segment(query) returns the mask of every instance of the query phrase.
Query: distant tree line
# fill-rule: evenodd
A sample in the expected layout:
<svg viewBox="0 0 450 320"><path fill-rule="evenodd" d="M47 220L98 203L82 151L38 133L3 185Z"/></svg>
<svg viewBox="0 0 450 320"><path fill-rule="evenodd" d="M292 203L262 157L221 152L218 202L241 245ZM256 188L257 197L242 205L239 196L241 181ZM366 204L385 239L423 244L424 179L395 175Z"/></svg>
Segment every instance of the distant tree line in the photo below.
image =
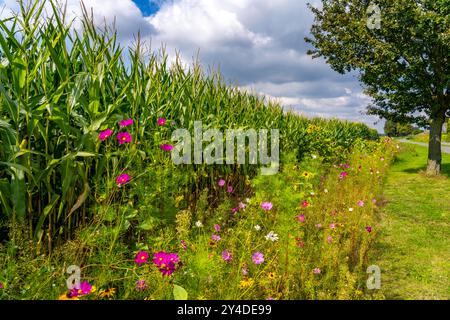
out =
<svg viewBox="0 0 450 320"><path fill-rule="evenodd" d="M403 123L395 122L391 120L387 120L384 127L385 134L389 136L390 137L401 137L418 134L423 132L424 131L419 128L415 127L411 124L409 123Z"/></svg>

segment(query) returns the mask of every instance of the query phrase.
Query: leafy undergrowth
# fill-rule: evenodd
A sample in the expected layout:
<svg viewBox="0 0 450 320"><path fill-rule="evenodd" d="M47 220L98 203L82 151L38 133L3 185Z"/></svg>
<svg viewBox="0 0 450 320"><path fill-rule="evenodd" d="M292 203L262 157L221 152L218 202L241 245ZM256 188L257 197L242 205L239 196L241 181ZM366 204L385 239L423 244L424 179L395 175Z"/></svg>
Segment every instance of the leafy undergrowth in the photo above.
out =
<svg viewBox="0 0 450 320"><path fill-rule="evenodd" d="M450 155L443 154L443 173L441 177L426 177L424 164L427 157L427 148L413 145L404 145L404 150L398 157L389 174L384 192L388 204L383 213L382 233L377 248L380 256L372 261L380 266L382 274L382 291L387 299L450 299L450 240L448 236L450 228Z"/></svg>
<svg viewBox="0 0 450 320"><path fill-rule="evenodd" d="M259 176L248 182L250 194L236 193L227 181L216 181L221 189L217 199L211 199L205 189L195 209L181 210L176 214L175 223L160 224L155 228L141 233L137 243L130 244L128 229L123 227L128 215L139 214L138 205L131 202L124 204L123 214L118 213L113 225L100 210L97 219L78 231L76 237L54 250L52 256L36 255L26 227L19 225L12 227L11 241L0 247L0 281L3 285L0 298L5 299L166 299L180 298L199 299L352 299L383 298L378 292L366 290L367 266L372 254L372 247L380 229L377 215L380 190L384 176L395 153L395 147L390 139L379 142L362 142L356 145L345 163L332 166L324 164L320 156L312 155L298 164L293 156L284 159L281 173L273 176ZM70 275L65 272L70 265L81 266L81 284L77 290L67 291L66 281ZM221 204L211 208L211 202Z"/></svg>

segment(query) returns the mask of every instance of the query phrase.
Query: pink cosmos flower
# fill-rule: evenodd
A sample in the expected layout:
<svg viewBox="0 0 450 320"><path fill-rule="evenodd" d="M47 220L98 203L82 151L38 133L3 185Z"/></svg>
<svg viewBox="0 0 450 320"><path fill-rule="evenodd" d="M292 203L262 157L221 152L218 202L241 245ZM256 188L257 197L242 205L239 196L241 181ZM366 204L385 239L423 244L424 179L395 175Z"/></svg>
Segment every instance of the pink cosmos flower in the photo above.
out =
<svg viewBox="0 0 450 320"><path fill-rule="evenodd" d="M366 228L365 228L368 233L371 233L372 231L372 227L370 226L366 226Z"/></svg>
<svg viewBox="0 0 450 320"><path fill-rule="evenodd" d="M182 241L180 242L183 249L183 250L187 250L187 245L185 241L184 240L180 240Z"/></svg>
<svg viewBox="0 0 450 320"><path fill-rule="evenodd" d="M164 126L166 123L166 119L164 118L159 118L157 121L158 126Z"/></svg>
<svg viewBox="0 0 450 320"><path fill-rule="evenodd" d="M145 281L146 280L141 279L136 282L136 287L135 285L136 290L141 292L146 290L147 289L147 285Z"/></svg>
<svg viewBox="0 0 450 320"><path fill-rule="evenodd" d="M306 219L304 214L299 215L297 216L297 220L302 223L305 222Z"/></svg>
<svg viewBox="0 0 450 320"><path fill-rule="evenodd" d="M306 199L305 201L303 201L302 206L303 208L307 208L311 205L310 204Z"/></svg>
<svg viewBox="0 0 450 320"><path fill-rule="evenodd" d="M140 266L145 263L147 263L149 258L149 254L145 251L141 251L137 253L134 262Z"/></svg>
<svg viewBox="0 0 450 320"><path fill-rule="evenodd" d="M222 253L222 258L225 262L229 262L232 260L232 256L230 252L231 251L225 250Z"/></svg>
<svg viewBox="0 0 450 320"><path fill-rule="evenodd" d="M79 295L87 295L91 293L92 291L92 286L89 282L85 281L86 282L81 283L79 291Z"/></svg>
<svg viewBox="0 0 450 320"><path fill-rule="evenodd" d="M329 225L330 229L336 229L336 227L335 223L332 223Z"/></svg>
<svg viewBox="0 0 450 320"><path fill-rule="evenodd" d="M179 262L179 258L178 254L174 253L168 253L166 256L168 261L173 263L177 263Z"/></svg>
<svg viewBox="0 0 450 320"><path fill-rule="evenodd" d="M221 228L220 225L216 224L214 224L214 229L218 232L220 232Z"/></svg>
<svg viewBox="0 0 450 320"><path fill-rule="evenodd" d="M117 139L120 145L122 145L126 143L131 143L132 141L132 137L130 133L126 132L121 132L117 134Z"/></svg>
<svg viewBox="0 0 450 320"><path fill-rule="evenodd" d="M244 263L241 269L242 276L243 274L244 276L248 275L248 266L245 264Z"/></svg>
<svg viewBox="0 0 450 320"><path fill-rule="evenodd" d="M106 130L99 133L99 139L102 141L106 140L109 137L113 134L113 131L112 130L108 128L107 130L106 128Z"/></svg>
<svg viewBox="0 0 450 320"><path fill-rule="evenodd" d="M160 149L164 151L168 151L166 152L172 151L174 147L172 145L168 144L162 144L161 146L160 144Z"/></svg>
<svg viewBox="0 0 450 320"><path fill-rule="evenodd" d="M375 198L373 198L372 201L373 204L376 204L377 203L377 199Z"/></svg>
<svg viewBox="0 0 450 320"><path fill-rule="evenodd" d="M314 274L320 274L321 272L320 268L314 268L313 271Z"/></svg>
<svg viewBox="0 0 450 320"><path fill-rule="evenodd" d="M174 253L167 253L163 251L161 251L154 254L154 258L153 260L154 264L158 267L163 276L170 276L176 269L176 267L180 260L178 254Z"/></svg>
<svg viewBox="0 0 450 320"><path fill-rule="evenodd" d="M254 264L259 265L263 263L264 261L264 255L260 252L255 252L252 257L252 260Z"/></svg>
<svg viewBox="0 0 450 320"><path fill-rule="evenodd" d="M317 223L319 224L316 224L316 228L321 229L322 228L322 224L321 223Z"/></svg>
<svg viewBox="0 0 450 320"><path fill-rule="evenodd" d="M213 234L211 238L212 238L212 240L217 242L221 240L221 237L217 235Z"/></svg>
<svg viewBox="0 0 450 320"><path fill-rule="evenodd" d="M159 251L161 252L154 253L153 259L153 263L157 265L159 267L163 264L167 262L167 253L163 251Z"/></svg>
<svg viewBox="0 0 450 320"><path fill-rule="evenodd" d="M225 180L221 179L218 181L218 183L219 187L223 187L225 184L226 183Z"/></svg>
<svg viewBox="0 0 450 320"><path fill-rule="evenodd" d="M364 207L365 204L364 201L360 200L359 202L358 200L358 206L363 207Z"/></svg>
<svg viewBox="0 0 450 320"><path fill-rule="evenodd" d="M328 236L327 239L327 241L330 245L333 241L333 240L332 236Z"/></svg>
<svg viewBox="0 0 450 320"><path fill-rule="evenodd" d="M133 125L134 121L133 119L125 119L127 120L123 120L119 122L119 126L122 128L127 127Z"/></svg>
<svg viewBox="0 0 450 320"><path fill-rule="evenodd" d="M120 175L116 178L116 183L118 187L120 187L125 184L129 182L131 179L131 178L128 174L124 173Z"/></svg>
<svg viewBox="0 0 450 320"><path fill-rule="evenodd" d="M242 203L244 202L239 202L238 206L240 210L241 209L245 209L246 208L246 204Z"/></svg>
<svg viewBox="0 0 450 320"><path fill-rule="evenodd" d="M273 207L273 204L270 202L262 202L261 204L261 208L266 211L270 211Z"/></svg>
<svg viewBox="0 0 450 320"><path fill-rule="evenodd" d="M348 172L345 171L341 173L339 177L341 179L343 179L347 177L348 176Z"/></svg>
<svg viewBox="0 0 450 320"><path fill-rule="evenodd" d="M227 188L227 192L230 193L232 193L234 190L232 186L228 186Z"/></svg>

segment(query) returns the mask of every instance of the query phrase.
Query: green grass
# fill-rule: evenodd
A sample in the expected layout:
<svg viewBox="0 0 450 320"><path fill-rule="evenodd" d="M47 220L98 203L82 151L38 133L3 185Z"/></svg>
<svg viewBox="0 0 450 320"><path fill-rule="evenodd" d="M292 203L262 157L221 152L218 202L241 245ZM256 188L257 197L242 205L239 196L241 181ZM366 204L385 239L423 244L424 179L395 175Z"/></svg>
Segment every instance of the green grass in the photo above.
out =
<svg viewBox="0 0 450 320"><path fill-rule="evenodd" d="M382 270L382 291L387 299L450 299L450 240L449 236L450 220L450 155L444 155L443 166L443 176L438 178L426 177L423 173L425 166L427 149L420 146L404 145L404 150L398 157L387 179L384 193L387 201L387 205L382 214L382 232L378 246L378 252L381 258L376 262Z"/></svg>
<svg viewBox="0 0 450 320"><path fill-rule="evenodd" d="M425 132L406 138L412 141L417 142L428 143L429 141L429 133L427 132ZM443 144L450 144L450 134L443 134L442 139Z"/></svg>

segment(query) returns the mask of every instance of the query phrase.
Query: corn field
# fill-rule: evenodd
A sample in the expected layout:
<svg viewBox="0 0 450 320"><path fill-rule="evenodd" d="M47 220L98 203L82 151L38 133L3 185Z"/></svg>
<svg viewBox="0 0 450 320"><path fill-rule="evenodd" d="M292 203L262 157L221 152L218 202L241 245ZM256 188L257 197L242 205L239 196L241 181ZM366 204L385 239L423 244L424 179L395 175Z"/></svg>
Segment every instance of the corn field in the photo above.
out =
<svg viewBox="0 0 450 320"><path fill-rule="evenodd" d="M109 27L97 28L88 10L84 7L80 30L73 29L73 21L67 21L65 9L47 1L37 1L27 7L22 3L21 12L16 16L0 21L0 222L25 224L36 245L50 251L56 242L71 238L76 227L89 225L100 214L110 215L110 209L119 210L122 203L130 201L140 204L139 215L135 220L136 226L146 230L155 215L170 221L171 213L182 201L187 206L194 204L201 191L207 189L213 194L217 178L227 176L237 188L244 190L247 180L256 174L258 165L230 165L224 166L190 165L174 166L159 145L170 141L170 131L174 128L193 129L194 121L202 121L205 128L280 129L281 153L296 151L297 158L314 153L333 161L342 157L359 139L378 139L378 134L364 125L336 120L308 119L293 112L287 112L277 103L228 85L218 72L203 72L199 62L188 68L180 62L171 64L163 49L157 52L147 49L138 36L132 48L123 48L119 43L114 29ZM133 142L118 150L111 142L101 143L98 138L99 132L108 128L116 128L119 121L130 118L136 120L132 130ZM124 189L118 190L115 184L116 176L126 171L132 175L132 183L142 186L128 195ZM155 124L160 117L168 118L169 125L160 130Z"/></svg>

